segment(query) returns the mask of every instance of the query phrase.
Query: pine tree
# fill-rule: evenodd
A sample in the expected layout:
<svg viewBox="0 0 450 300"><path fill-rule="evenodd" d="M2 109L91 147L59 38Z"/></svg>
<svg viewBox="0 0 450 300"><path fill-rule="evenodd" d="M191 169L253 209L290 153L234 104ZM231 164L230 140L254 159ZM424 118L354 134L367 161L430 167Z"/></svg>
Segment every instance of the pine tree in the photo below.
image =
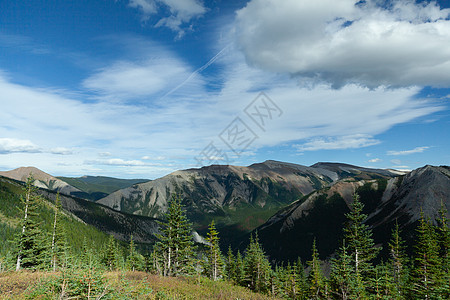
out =
<svg viewBox="0 0 450 300"><path fill-rule="evenodd" d="M316 241L314 238L312 249L312 257L311 261L308 261L308 265L310 266L310 270L308 278L309 288L309 295L311 299L321 299L326 297L327 291L325 279L320 265L319 254L316 247Z"/></svg>
<svg viewBox="0 0 450 300"><path fill-rule="evenodd" d="M367 297L366 294L371 287L370 283L374 273L374 269L372 261L378 254L381 249L375 247L374 241L372 237L372 232L364 222L368 215L363 214L364 204L359 199L359 197L356 193L353 197L353 202L350 207L351 211L346 216L347 220L347 224L344 230L345 234L344 238L348 243L348 249L349 253L352 258L352 262L355 286L355 290L357 297L362 298Z"/></svg>
<svg viewBox="0 0 450 300"><path fill-rule="evenodd" d="M207 256L208 261L206 267L206 272L211 279L215 281L222 275L223 271L223 266L224 264L220 250L218 233L215 226L214 221L212 221L209 227L209 231L207 235L207 240L209 243L208 255Z"/></svg>
<svg viewBox="0 0 450 300"><path fill-rule="evenodd" d="M45 244L46 238L39 228L39 224L35 222L37 206L39 205L39 198L35 193L36 189L33 184L34 179L31 173L27 180L24 190L25 198L21 197L22 202L24 206L24 217L22 220L22 229L16 240L17 248L17 252L16 271L18 271L22 268L38 268L43 267L43 263L45 259L46 248Z"/></svg>
<svg viewBox="0 0 450 300"><path fill-rule="evenodd" d="M244 264L245 276L245 281L252 290L259 292L266 292L270 285L270 275L271 271L270 264L266 257L264 252L259 242L257 232L254 239L252 234L250 238L250 243L247 248L245 254Z"/></svg>
<svg viewBox="0 0 450 300"><path fill-rule="evenodd" d="M419 225L417 229L417 236L414 259L413 281L412 294L422 299L434 299L439 294L438 289L442 273L440 272L441 262L439 255L439 249L438 238L434 226L428 221L426 220L422 212L421 217L419 221Z"/></svg>
<svg viewBox="0 0 450 300"><path fill-rule="evenodd" d="M162 234L157 235L159 240L154 248L163 261L163 276L177 276L194 272L195 268L194 249L195 249L193 240L191 236L191 226L182 207L181 200L178 196L173 195L166 214L166 223L160 222Z"/></svg>

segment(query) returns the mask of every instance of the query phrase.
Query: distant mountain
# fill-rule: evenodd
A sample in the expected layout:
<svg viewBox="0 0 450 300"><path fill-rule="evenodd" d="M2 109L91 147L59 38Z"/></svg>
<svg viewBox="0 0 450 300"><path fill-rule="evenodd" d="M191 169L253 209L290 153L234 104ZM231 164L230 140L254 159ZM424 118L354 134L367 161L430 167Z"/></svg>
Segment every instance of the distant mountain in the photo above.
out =
<svg viewBox="0 0 450 300"><path fill-rule="evenodd" d="M40 169L33 167L22 167L9 171L0 171L0 176L2 176L20 181L25 182L31 173L35 180L34 185L40 188L43 188L63 194L94 201L98 200L105 197L111 193L121 189L129 187L135 184L150 181L147 179L123 179L100 176L84 176L76 178L72 177L55 177L40 170Z"/></svg>
<svg viewBox="0 0 450 300"><path fill-rule="evenodd" d="M407 241L411 241L419 218L422 211L426 217L434 221L437 217L442 202L446 207L450 209L450 168L446 166L437 167L433 166L425 166L407 174L392 178L362 179L366 174L342 180L328 187L316 191L291 204L274 215L264 224L256 229L260 240L271 259L276 261L293 260L300 256L304 260L310 258L310 251L313 239L317 238L317 246L322 258L326 258L338 248L343 234L342 230L345 219L344 213L349 212L349 205L352 201L352 194L358 193L366 207L364 213L368 214L367 224L373 229L375 241L379 244L386 245L396 219L404 233L404 237ZM335 165L315 164L323 168L338 171ZM241 239L241 247L245 246L247 237ZM339 166L339 171L347 168Z"/></svg>
<svg viewBox="0 0 450 300"><path fill-rule="evenodd" d="M273 161L254 164L247 167L215 165L200 168L177 171L166 176L149 182L134 185L128 188L117 191L98 201L99 203L124 212L153 217L161 217L167 207L167 201L174 192L180 195L187 210L188 216L198 229L205 228L211 219L215 219L219 227L225 235L230 234L234 239L236 234L248 231L264 223L267 219L281 208L317 190L327 187L344 178L378 179L383 178L388 179L398 175L394 171L362 168L343 164L321 163L309 167L295 164Z"/></svg>
<svg viewBox="0 0 450 300"><path fill-rule="evenodd" d="M95 201L105 197L110 194L120 189L126 188L132 186L132 185L149 181L148 179L122 179L110 177L100 176L84 176L80 177L56 177L59 179L76 188L80 190L81 192L70 193L73 195L82 198Z"/></svg>
<svg viewBox="0 0 450 300"><path fill-rule="evenodd" d="M38 187L48 189L54 191L60 192L61 194L72 195L70 194L82 193L82 191L75 187L61 180L34 167L22 167L9 171L0 171L0 176L2 176L16 180L26 182L28 177L32 174L35 180L34 185Z"/></svg>

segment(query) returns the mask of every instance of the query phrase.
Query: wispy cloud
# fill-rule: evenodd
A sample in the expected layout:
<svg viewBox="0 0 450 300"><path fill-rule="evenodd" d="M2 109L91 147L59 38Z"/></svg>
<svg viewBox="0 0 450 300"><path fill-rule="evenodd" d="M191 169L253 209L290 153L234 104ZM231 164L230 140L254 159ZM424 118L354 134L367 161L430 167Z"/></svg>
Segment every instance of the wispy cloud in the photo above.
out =
<svg viewBox="0 0 450 300"><path fill-rule="evenodd" d="M328 150L347 149L368 147L369 146L375 145L381 142L368 135L359 134L357 135L343 136L339 137L317 138L303 144L294 146L300 151L305 151Z"/></svg>
<svg viewBox="0 0 450 300"><path fill-rule="evenodd" d="M408 155L416 153L421 153L430 148L429 146L425 146L421 147L417 147L413 149L409 150L393 151L395 150L387 151L387 155Z"/></svg>
<svg viewBox="0 0 450 300"><path fill-rule="evenodd" d="M203 86L204 80L201 76L195 76L199 72L192 72L191 67L170 50L158 44L134 37L114 37L112 43L130 52L128 59L120 59L112 62L101 68L96 70L87 78L83 80L82 84L85 89L96 93L101 97L110 100L120 101L132 99L143 99L149 103L148 97L157 98L163 98L179 89L186 94L198 94L201 90ZM131 49L127 49L128 46L124 45L124 40L135 45Z"/></svg>

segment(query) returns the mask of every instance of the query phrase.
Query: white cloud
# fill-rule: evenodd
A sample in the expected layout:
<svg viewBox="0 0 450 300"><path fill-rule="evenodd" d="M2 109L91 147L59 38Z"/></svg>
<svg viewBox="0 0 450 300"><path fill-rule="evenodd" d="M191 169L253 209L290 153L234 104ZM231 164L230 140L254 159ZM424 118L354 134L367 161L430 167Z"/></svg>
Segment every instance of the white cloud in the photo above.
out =
<svg viewBox="0 0 450 300"><path fill-rule="evenodd" d="M21 153L38 153L43 151L40 148L30 141L29 140L25 140L13 138L0 138L0 154Z"/></svg>
<svg viewBox="0 0 450 300"><path fill-rule="evenodd" d="M380 158L376 158L368 160L368 162L372 163L376 163L382 161Z"/></svg>
<svg viewBox="0 0 450 300"><path fill-rule="evenodd" d="M416 153L421 153L430 148L431 147L425 146L421 147L417 147L413 149L409 150L394 151L392 150L387 152L387 155L408 155Z"/></svg>
<svg viewBox="0 0 450 300"><path fill-rule="evenodd" d="M50 153L54 154L63 155L70 155L74 153L74 151L70 149L62 147L58 147L50 149Z"/></svg>
<svg viewBox="0 0 450 300"><path fill-rule="evenodd" d="M285 72L306 78L329 81L335 88L350 83L355 83L370 87L385 86L448 86L450 79L450 49L447 44L450 39L450 9L440 9L435 2L416 3L410 0L396 0L387 8L376 4L380 1L334 0L286 0L282 1L270 0L252 0L242 9L237 12L235 31L238 43L249 63L266 70L277 72Z"/></svg>
<svg viewBox="0 0 450 300"><path fill-rule="evenodd" d="M191 26L186 25L193 19L202 16L207 10L201 2L197 0L129 0L129 6L141 10L143 22L149 20L151 16L166 9L170 10L170 15L162 18L154 25L157 27L164 26L176 32L178 37L182 37L186 31L191 29Z"/></svg>
<svg viewBox="0 0 450 300"><path fill-rule="evenodd" d="M346 149L359 148L366 147L378 144L381 142L370 136L362 134L356 134L358 135L343 136L339 137L319 138L312 139L312 140L303 144L294 146L300 151L305 151L328 150Z"/></svg>

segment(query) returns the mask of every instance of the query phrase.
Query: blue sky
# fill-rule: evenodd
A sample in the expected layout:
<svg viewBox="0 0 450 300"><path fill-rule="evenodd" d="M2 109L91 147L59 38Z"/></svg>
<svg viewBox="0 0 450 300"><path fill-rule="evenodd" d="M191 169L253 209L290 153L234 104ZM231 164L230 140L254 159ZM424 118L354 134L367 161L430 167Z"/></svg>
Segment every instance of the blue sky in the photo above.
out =
<svg viewBox="0 0 450 300"><path fill-rule="evenodd" d="M85 0L74 1L52 0L14 1L0 0L0 171L23 166L35 166L53 175L78 176L87 174L131 178L156 178L177 170L212 164L246 165L271 159L309 165L324 160L377 168L413 169L428 164L449 166L450 36L450 0L437 2L404 0L381 1L329 0L252 0L248 1L152 0Z"/></svg>

